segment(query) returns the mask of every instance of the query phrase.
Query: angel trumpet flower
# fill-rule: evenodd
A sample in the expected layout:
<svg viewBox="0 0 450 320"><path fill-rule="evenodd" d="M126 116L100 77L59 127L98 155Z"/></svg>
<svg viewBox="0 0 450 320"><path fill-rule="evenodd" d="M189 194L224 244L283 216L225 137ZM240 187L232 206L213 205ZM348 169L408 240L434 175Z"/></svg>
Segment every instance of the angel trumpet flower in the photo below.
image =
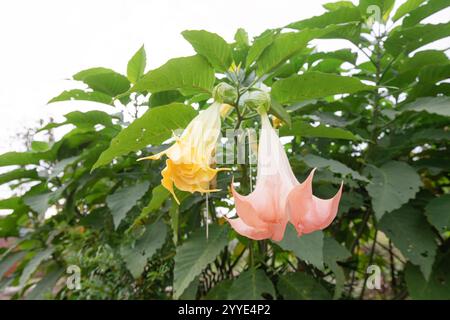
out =
<svg viewBox="0 0 450 320"><path fill-rule="evenodd" d="M216 176L217 172L225 169L218 169L211 167L217 141L220 134L221 123L220 114L221 104L216 102L207 109L203 111L191 121L185 129L180 137L175 137L175 143L170 147L164 151L154 155L139 159L137 160L142 160L146 159L155 160L160 159L163 155L167 155L166 166L162 171L162 178L161 182L164 187L171 192L177 202L179 201L174 192L174 185L181 190L193 193L197 191L204 193L219 191L218 189L209 189L210 181Z"/></svg>
<svg viewBox="0 0 450 320"><path fill-rule="evenodd" d="M276 241L282 241L286 226L289 221L293 223L299 235L326 228L332 222L336 215L342 191L342 183L338 192L333 198L326 200L315 197L312 193L312 182L315 169L313 169L306 180L300 184L297 180L291 168L284 148L269 121L267 114L261 114L262 127L258 151L258 159L257 178L255 190L247 196L243 196L236 192L232 184L231 187L236 207L238 218L234 219L227 219L230 224L239 234L255 240L259 240L271 238Z"/></svg>

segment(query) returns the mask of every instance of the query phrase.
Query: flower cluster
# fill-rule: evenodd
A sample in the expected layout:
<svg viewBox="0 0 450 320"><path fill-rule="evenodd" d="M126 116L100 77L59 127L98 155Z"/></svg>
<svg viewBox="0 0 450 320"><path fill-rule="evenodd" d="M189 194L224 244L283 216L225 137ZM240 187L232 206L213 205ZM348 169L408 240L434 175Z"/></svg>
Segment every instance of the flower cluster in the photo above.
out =
<svg viewBox="0 0 450 320"><path fill-rule="evenodd" d="M285 150L270 122L267 112L270 102L262 100L262 105L254 107L260 113L262 126L258 149L257 176L255 190L246 196L240 195L234 188L232 182L231 188L238 218L226 218L229 223L239 234L255 240L270 239L277 241L282 240L288 222L292 223L300 235L323 229L330 225L336 215L342 191L342 185L334 197L330 199L320 199L312 194L312 182L315 170L314 168L303 183L299 183L294 174L289 163ZM219 171L228 169L220 168L215 168L214 158L216 145L221 129L221 115L224 109L229 109L230 99L220 99L220 94L226 92L229 97L231 90L227 87L221 86L219 90L215 90L215 102L191 121L180 137L175 137L175 143L168 149L158 154L140 159L160 159L163 155L167 155L166 166L162 171L162 185L170 191L178 203L174 190L174 185L182 191L207 193L219 190L210 188L210 183ZM257 96L252 102L271 98L268 94Z"/></svg>

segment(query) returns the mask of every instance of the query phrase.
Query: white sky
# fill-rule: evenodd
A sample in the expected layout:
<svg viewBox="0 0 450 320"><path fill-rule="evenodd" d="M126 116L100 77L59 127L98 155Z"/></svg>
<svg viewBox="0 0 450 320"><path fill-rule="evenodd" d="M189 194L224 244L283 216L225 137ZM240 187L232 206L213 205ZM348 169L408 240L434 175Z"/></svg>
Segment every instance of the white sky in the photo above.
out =
<svg viewBox="0 0 450 320"><path fill-rule="evenodd" d="M5 0L0 2L0 153L24 148L15 137L15 133L37 123L38 119L53 116L57 119L71 110L101 109L99 104L76 101L46 105L47 101L64 90L74 88L74 82L65 80L84 68L103 66L125 74L127 61L142 44L146 46L148 64L147 70L157 67L172 57L194 54L189 43L179 34L185 29L204 29L220 34L228 41L232 41L235 30L240 27L246 28L250 36L254 36L271 27L277 27L324 12L322 4L333 0L193 0L189 1L175 0L161 1L145 0ZM336 40L327 40L327 50L335 49ZM446 21L445 14L440 20ZM111 110L111 106L102 109Z"/></svg>

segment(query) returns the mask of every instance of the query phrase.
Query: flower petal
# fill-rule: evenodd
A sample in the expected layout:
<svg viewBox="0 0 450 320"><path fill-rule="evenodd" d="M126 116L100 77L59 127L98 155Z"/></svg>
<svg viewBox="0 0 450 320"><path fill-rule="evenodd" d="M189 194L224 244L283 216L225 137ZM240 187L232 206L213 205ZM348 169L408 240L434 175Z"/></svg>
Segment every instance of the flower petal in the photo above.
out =
<svg viewBox="0 0 450 320"><path fill-rule="evenodd" d="M336 216L342 192L342 183L339 190L333 198L329 199L321 199L312 195L312 182L315 170L313 169L307 179L301 184L294 187L287 197L287 211L291 222L296 229L299 235L310 233L319 230L321 230L329 226Z"/></svg>
<svg viewBox="0 0 450 320"><path fill-rule="evenodd" d="M249 238L255 240L261 240L270 238L272 234L272 231L266 228L267 229L261 228L257 228L247 225L241 218L231 219L225 217L225 218L230 224L235 231L241 235Z"/></svg>

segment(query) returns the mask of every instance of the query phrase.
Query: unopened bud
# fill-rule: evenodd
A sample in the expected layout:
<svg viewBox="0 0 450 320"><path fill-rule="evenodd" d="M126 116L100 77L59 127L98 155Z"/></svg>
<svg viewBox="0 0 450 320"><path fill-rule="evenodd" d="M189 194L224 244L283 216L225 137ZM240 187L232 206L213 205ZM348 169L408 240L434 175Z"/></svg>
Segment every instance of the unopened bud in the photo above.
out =
<svg viewBox="0 0 450 320"><path fill-rule="evenodd" d="M213 90L213 98L216 102L230 104L234 104L237 98L237 89L228 84L224 82L220 82Z"/></svg>

